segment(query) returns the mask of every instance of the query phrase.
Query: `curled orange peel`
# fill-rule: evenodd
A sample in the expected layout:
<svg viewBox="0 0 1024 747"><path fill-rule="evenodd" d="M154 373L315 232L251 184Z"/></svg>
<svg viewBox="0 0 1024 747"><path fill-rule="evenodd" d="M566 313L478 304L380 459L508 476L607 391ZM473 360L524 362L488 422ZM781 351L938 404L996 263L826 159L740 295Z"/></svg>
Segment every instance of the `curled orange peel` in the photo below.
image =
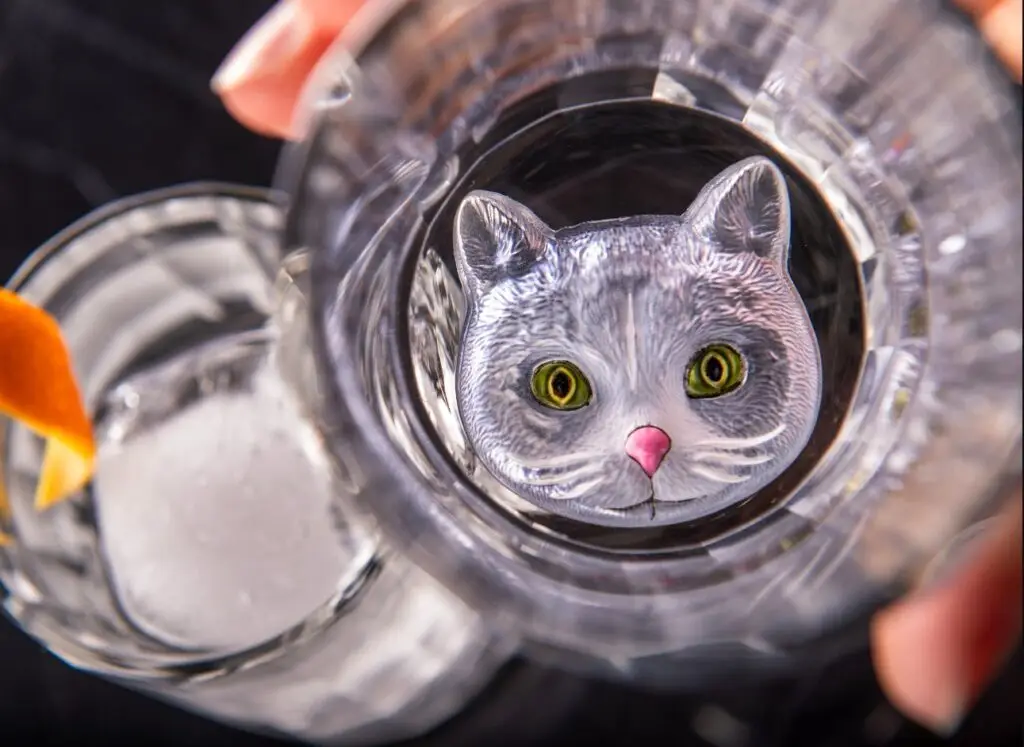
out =
<svg viewBox="0 0 1024 747"><path fill-rule="evenodd" d="M43 510L69 497L84 487L92 477L95 462L96 450L91 423L74 376L71 360L58 325L50 315L6 289L0 287L0 413L22 423L46 441L45 452L35 495L35 508ZM11 508L4 491L4 479L0 473L0 513L6 514ZM0 544L10 540L0 533Z"/></svg>

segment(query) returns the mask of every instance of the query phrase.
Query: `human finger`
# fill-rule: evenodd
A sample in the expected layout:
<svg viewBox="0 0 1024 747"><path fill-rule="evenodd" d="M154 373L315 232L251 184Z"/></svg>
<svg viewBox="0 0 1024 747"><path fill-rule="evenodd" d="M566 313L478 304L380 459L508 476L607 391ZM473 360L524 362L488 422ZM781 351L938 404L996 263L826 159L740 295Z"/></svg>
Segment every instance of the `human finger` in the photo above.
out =
<svg viewBox="0 0 1024 747"><path fill-rule="evenodd" d="M899 603L877 615L872 627L873 656L880 683L893 704L909 717L940 734L951 733L1018 643L1021 632L1022 573L1021 568L1021 507L1019 494L1014 505L989 534L977 540L964 565L937 587Z"/></svg>
<svg viewBox="0 0 1024 747"><path fill-rule="evenodd" d="M958 4L962 9L973 17L980 31L1003 63L1018 80L1022 80L1022 21L1022 0L958 0Z"/></svg>
<svg viewBox="0 0 1024 747"><path fill-rule="evenodd" d="M273 7L243 38L230 53L214 77L211 85L229 112L242 124L259 133L288 139L293 136L294 112L306 81L343 26L362 4L362 0L284 0Z"/></svg>

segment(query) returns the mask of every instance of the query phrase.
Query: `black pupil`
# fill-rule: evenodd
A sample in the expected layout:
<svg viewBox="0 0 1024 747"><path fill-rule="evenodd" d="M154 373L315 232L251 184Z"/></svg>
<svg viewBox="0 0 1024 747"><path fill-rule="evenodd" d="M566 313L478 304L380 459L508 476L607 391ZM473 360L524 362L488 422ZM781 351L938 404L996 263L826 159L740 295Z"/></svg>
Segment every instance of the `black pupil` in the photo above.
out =
<svg viewBox="0 0 1024 747"><path fill-rule="evenodd" d="M710 383L719 383L724 377L724 367L718 356L712 356L705 362L705 376Z"/></svg>
<svg viewBox="0 0 1024 747"><path fill-rule="evenodd" d="M566 372L560 370L553 375L551 382L551 390L558 398L563 399L569 395L572 384L570 378Z"/></svg>

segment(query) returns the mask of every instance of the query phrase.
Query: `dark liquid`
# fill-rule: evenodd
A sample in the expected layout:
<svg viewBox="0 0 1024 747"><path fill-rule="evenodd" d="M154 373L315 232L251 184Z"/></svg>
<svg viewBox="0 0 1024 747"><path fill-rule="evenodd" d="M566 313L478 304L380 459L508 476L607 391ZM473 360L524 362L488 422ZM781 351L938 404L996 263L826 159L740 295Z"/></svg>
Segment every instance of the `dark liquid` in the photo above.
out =
<svg viewBox="0 0 1024 747"><path fill-rule="evenodd" d="M858 379L864 350L864 318L859 274L850 248L833 215L811 184L790 164L742 126L715 115L651 100L649 83L636 73L638 89L647 86L646 97L559 109L565 93L553 88L515 106L481 142L459 154L463 170L456 186L427 218L421 246L433 248L455 273L452 257L454 215L461 200L473 189L491 190L519 200L555 229L587 221L653 214L681 215L706 183L729 165L755 154L769 157L786 173L792 205L791 273L815 327L823 361L823 397L818 423L808 445L790 468L774 482L740 504L695 521L669 527L627 529L598 527L537 511L522 518L576 544L600 548L649 552L692 545L746 523L791 494L830 447L846 414Z"/></svg>

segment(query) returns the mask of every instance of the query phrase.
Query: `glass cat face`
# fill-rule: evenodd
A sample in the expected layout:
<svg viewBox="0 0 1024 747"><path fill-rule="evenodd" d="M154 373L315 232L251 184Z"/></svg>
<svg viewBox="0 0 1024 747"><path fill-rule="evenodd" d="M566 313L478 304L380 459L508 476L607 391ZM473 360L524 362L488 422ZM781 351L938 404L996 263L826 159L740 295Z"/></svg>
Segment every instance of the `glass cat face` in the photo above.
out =
<svg viewBox="0 0 1024 747"><path fill-rule="evenodd" d="M456 216L455 257L468 308L462 335L456 383L460 415L469 440L482 463L501 483L541 509L591 523L612 526L652 526L678 523L712 513L749 496L785 471L806 444L817 418L821 386L820 356L811 322L788 273L790 218L785 178L769 160L755 156L729 168L708 184L683 216L646 216L590 223L553 231L524 206L502 195L477 191L466 197Z"/></svg>

